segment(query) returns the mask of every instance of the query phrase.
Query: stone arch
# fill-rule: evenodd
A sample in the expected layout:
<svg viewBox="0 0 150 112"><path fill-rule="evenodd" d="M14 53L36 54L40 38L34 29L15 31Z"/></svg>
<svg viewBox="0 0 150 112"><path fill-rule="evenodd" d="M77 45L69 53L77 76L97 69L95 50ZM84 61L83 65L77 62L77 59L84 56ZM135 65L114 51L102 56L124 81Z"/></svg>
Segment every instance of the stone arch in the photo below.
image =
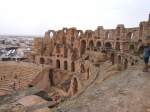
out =
<svg viewBox="0 0 150 112"><path fill-rule="evenodd" d="M88 67L87 72L86 79L88 80L90 76L89 73L90 75L90 69Z"/></svg>
<svg viewBox="0 0 150 112"><path fill-rule="evenodd" d="M78 32L77 37L81 37L83 35L83 31L82 30L78 30Z"/></svg>
<svg viewBox="0 0 150 112"><path fill-rule="evenodd" d="M118 55L118 59L117 60L118 64L121 64L121 57L122 56Z"/></svg>
<svg viewBox="0 0 150 112"><path fill-rule="evenodd" d="M128 67L128 59L126 57L124 60L124 69L127 69Z"/></svg>
<svg viewBox="0 0 150 112"><path fill-rule="evenodd" d="M131 32L130 31L127 35L127 39L130 40L134 39L133 38L133 33Z"/></svg>
<svg viewBox="0 0 150 112"><path fill-rule="evenodd" d="M111 53L110 59L112 63L113 66L115 63L115 54L113 53Z"/></svg>
<svg viewBox="0 0 150 112"><path fill-rule="evenodd" d="M49 30L48 33L49 37L51 38L55 37L53 36L56 35L56 32L53 30Z"/></svg>
<svg viewBox="0 0 150 112"><path fill-rule="evenodd" d="M84 64L81 63L80 68L81 73L85 73L85 68Z"/></svg>
<svg viewBox="0 0 150 112"><path fill-rule="evenodd" d="M73 61L71 64L71 72L75 72L75 63Z"/></svg>
<svg viewBox="0 0 150 112"><path fill-rule="evenodd" d="M42 56L40 59L40 64L44 64L45 62L45 60Z"/></svg>
<svg viewBox="0 0 150 112"><path fill-rule="evenodd" d="M116 50L120 50L120 42L116 42L115 48Z"/></svg>
<svg viewBox="0 0 150 112"><path fill-rule="evenodd" d="M68 62L66 61L64 61L64 70L67 70L68 68Z"/></svg>
<svg viewBox="0 0 150 112"><path fill-rule="evenodd" d="M91 51L94 47L94 44L93 40L90 40L89 43L89 47Z"/></svg>
<svg viewBox="0 0 150 112"><path fill-rule="evenodd" d="M112 49L112 44L110 42L106 42L105 44L105 48L110 49Z"/></svg>
<svg viewBox="0 0 150 112"><path fill-rule="evenodd" d="M56 68L59 68L60 70L60 60L57 59L56 62Z"/></svg>
<svg viewBox="0 0 150 112"><path fill-rule="evenodd" d="M134 44L130 44L132 45L129 45L129 50L134 50L135 48Z"/></svg>
<svg viewBox="0 0 150 112"><path fill-rule="evenodd" d="M140 46L138 50L138 54L143 54L144 52L144 46L142 46L144 45Z"/></svg>
<svg viewBox="0 0 150 112"><path fill-rule="evenodd" d="M82 56L85 52L86 48L86 41L84 40L82 40L80 44L80 53Z"/></svg>
<svg viewBox="0 0 150 112"><path fill-rule="evenodd" d="M79 87L78 81L76 77L73 77L71 81L70 88L70 90L69 91L71 96L75 95L78 91L78 85Z"/></svg>
<svg viewBox="0 0 150 112"><path fill-rule="evenodd" d="M96 48L100 48L101 47L101 43L102 42L98 41L96 43Z"/></svg>
<svg viewBox="0 0 150 112"><path fill-rule="evenodd" d="M67 34L65 33L67 33L67 28L63 28L63 33Z"/></svg>

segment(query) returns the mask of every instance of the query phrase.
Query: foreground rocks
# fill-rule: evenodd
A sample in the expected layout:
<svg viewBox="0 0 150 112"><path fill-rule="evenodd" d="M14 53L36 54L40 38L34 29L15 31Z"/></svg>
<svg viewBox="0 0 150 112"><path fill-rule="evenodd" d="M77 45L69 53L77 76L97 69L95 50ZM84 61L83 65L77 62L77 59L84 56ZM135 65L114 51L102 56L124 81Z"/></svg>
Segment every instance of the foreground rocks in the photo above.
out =
<svg viewBox="0 0 150 112"><path fill-rule="evenodd" d="M149 112L150 110L150 73L143 73L142 71L142 67L138 65L138 66L133 67L128 69L124 71L118 72L117 74L113 75L102 82L100 80L102 79L97 79L94 84L87 89L82 95L73 100L68 101L64 103L57 108L56 107L55 111L60 112Z"/></svg>

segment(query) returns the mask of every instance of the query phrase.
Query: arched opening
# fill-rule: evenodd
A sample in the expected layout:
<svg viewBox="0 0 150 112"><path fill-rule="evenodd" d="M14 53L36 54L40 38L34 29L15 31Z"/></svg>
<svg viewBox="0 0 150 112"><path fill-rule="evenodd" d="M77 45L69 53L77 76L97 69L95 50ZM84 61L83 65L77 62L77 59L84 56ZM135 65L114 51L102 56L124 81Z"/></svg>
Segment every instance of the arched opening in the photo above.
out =
<svg viewBox="0 0 150 112"><path fill-rule="evenodd" d="M71 64L71 71L74 72L75 72L75 63L73 61Z"/></svg>
<svg viewBox="0 0 150 112"><path fill-rule="evenodd" d="M118 64L121 64L121 56L119 54L118 59Z"/></svg>
<svg viewBox="0 0 150 112"><path fill-rule="evenodd" d="M120 50L120 42L116 42L115 48L116 50Z"/></svg>
<svg viewBox="0 0 150 112"><path fill-rule="evenodd" d="M84 64L82 64L80 65L81 71L82 74L83 72L84 74L85 70Z"/></svg>
<svg viewBox="0 0 150 112"><path fill-rule="evenodd" d="M56 68L60 68L60 60L56 60Z"/></svg>
<svg viewBox="0 0 150 112"><path fill-rule="evenodd" d="M108 49L112 49L112 46L110 42L106 42L105 44L105 48Z"/></svg>
<svg viewBox="0 0 150 112"><path fill-rule="evenodd" d="M49 33L49 37L52 38L53 38L54 34L51 30Z"/></svg>
<svg viewBox="0 0 150 112"><path fill-rule="evenodd" d="M40 64L44 64L45 62L44 58L42 56L40 59Z"/></svg>
<svg viewBox="0 0 150 112"><path fill-rule="evenodd" d="M114 63L115 59L115 57L114 53L111 53L111 57L110 57L112 64L113 66L115 62Z"/></svg>
<svg viewBox="0 0 150 112"><path fill-rule="evenodd" d="M86 41L84 40L82 40L80 46L80 53L82 56L85 52L86 48Z"/></svg>
<svg viewBox="0 0 150 112"><path fill-rule="evenodd" d="M73 87L73 94L76 94L78 91L78 83L77 78L74 77L73 80L73 85L72 83Z"/></svg>
<svg viewBox="0 0 150 112"><path fill-rule="evenodd" d="M87 79L88 81L89 77L90 71L88 67L87 72L86 80Z"/></svg>
<svg viewBox="0 0 150 112"><path fill-rule="evenodd" d="M67 32L67 28L63 28L63 31L65 35Z"/></svg>
<svg viewBox="0 0 150 112"><path fill-rule="evenodd" d="M64 61L64 70L67 70L68 69L68 65L67 61Z"/></svg>
<svg viewBox="0 0 150 112"><path fill-rule="evenodd" d="M128 67L128 60L126 58L124 61L124 69L127 69Z"/></svg>
<svg viewBox="0 0 150 112"><path fill-rule="evenodd" d="M134 50L134 48L135 48L133 44L132 43L129 47L129 50Z"/></svg>
<svg viewBox="0 0 150 112"><path fill-rule="evenodd" d="M101 46L101 42L99 41L97 41L96 45L96 49L97 47L99 49Z"/></svg>
<svg viewBox="0 0 150 112"><path fill-rule="evenodd" d="M130 31L127 35L127 39L130 40L134 39L133 38L133 33L131 32Z"/></svg>
<svg viewBox="0 0 150 112"><path fill-rule="evenodd" d="M83 33L82 30L78 30L78 32L77 36L80 37L81 37Z"/></svg>
<svg viewBox="0 0 150 112"><path fill-rule="evenodd" d="M92 39L89 43L89 46L90 50L93 50L94 46L94 43Z"/></svg>
<svg viewBox="0 0 150 112"><path fill-rule="evenodd" d="M50 69L49 71L49 75L50 85L53 86L54 85L53 76L53 69Z"/></svg>
<svg viewBox="0 0 150 112"><path fill-rule="evenodd" d="M143 55L144 51L144 46L140 46L138 50L138 54L141 55Z"/></svg>

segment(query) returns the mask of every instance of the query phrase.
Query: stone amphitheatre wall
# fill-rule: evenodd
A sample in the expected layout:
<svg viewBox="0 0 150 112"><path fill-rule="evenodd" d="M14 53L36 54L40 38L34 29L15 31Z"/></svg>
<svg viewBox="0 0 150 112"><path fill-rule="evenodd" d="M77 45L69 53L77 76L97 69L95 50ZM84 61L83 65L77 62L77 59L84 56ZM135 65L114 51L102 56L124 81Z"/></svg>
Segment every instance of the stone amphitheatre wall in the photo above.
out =
<svg viewBox="0 0 150 112"><path fill-rule="evenodd" d="M73 76L77 76L78 78L84 74L89 74L91 70L90 63L97 65L101 64L101 63L106 61L109 60L114 64L118 64L122 65L121 69L126 69L128 66L133 65L138 61L135 55L139 55L140 52L141 54L143 49L142 44L145 36L150 35L150 16L148 20L149 21L146 21L140 22L139 26L134 28L127 28L122 24L117 25L116 29L105 29L101 26L98 26L96 30L95 31L89 30L84 31L76 29L75 27L71 28L64 28L61 30L56 31L52 30L48 30L43 38L37 37L39 38L35 38L34 43L34 61L36 64L40 64L48 66L52 69L66 72L66 74L73 74L70 86L71 86L73 82L77 82L77 79L74 79ZM85 79L89 79L89 75L85 75ZM61 75L61 73L58 74Z"/></svg>

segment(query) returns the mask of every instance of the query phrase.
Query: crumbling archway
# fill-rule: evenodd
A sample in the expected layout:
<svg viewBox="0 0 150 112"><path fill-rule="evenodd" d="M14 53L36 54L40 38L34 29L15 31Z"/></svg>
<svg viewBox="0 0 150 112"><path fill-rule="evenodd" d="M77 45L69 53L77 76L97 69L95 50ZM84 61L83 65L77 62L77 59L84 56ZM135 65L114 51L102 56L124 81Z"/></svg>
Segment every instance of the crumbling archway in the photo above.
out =
<svg viewBox="0 0 150 112"><path fill-rule="evenodd" d="M90 40L89 43L89 47L91 51L94 47L94 44L93 40Z"/></svg>
<svg viewBox="0 0 150 112"><path fill-rule="evenodd" d="M101 42L99 41L97 41L96 46L96 48L100 48L101 46Z"/></svg>
<svg viewBox="0 0 150 112"><path fill-rule="evenodd" d="M75 70L75 63L73 61L71 64L71 71L74 72Z"/></svg>
<svg viewBox="0 0 150 112"><path fill-rule="evenodd" d="M127 35L127 39L130 40L134 39L133 38L133 33L131 32L130 31Z"/></svg>
<svg viewBox="0 0 150 112"><path fill-rule="evenodd" d="M49 38L53 38L56 33L54 30L49 30L48 32Z"/></svg>
<svg viewBox="0 0 150 112"><path fill-rule="evenodd" d="M73 80L73 92L75 95L78 91L78 83L77 78L74 77Z"/></svg>
<svg viewBox="0 0 150 112"><path fill-rule="evenodd" d="M139 47L138 52L139 55L143 55L144 51L144 46L143 45Z"/></svg>
<svg viewBox="0 0 150 112"><path fill-rule="evenodd" d="M114 53L111 53L110 59L112 63L113 66L115 63L115 57Z"/></svg>
<svg viewBox="0 0 150 112"><path fill-rule="evenodd" d="M82 56L85 52L86 48L86 41L84 40L82 40L80 44L80 53Z"/></svg>
<svg viewBox="0 0 150 112"><path fill-rule="evenodd" d="M56 60L56 68L60 68L60 60Z"/></svg>
<svg viewBox="0 0 150 112"><path fill-rule="evenodd" d="M67 61L64 61L64 70L67 70L68 69L68 65Z"/></svg>
<svg viewBox="0 0 150 112"><path fill-rule="evenodd" d="M44 58L42 56L40 59L40 64L44 64L45 62Z"/></svg>
<svg viewBox="0 0 150 112"><path fill-rule="evenodd" d="M130 51L135 49L134 45L132 43L129 47L129 49Z"/></svg>
<svg viewBox="0 0 150 112"><path fill-rule="evenodd" d="M119 54L118 58L117 62L118 60L118 64L121 64L121 56Z"/></svg>
<svg viewBox="0 0 150 112"><path fill-rule="evenodd" d="M112 49L112 46L110 42L106 42L105 44L105 48L110 49Z"/></svg>
<svg viewBox="0 0 150 112"><path fill-rule="evenodd" d="M81 73L85 73L85 68L84 64L81 63L80 67L80 71Z"/></svg>

